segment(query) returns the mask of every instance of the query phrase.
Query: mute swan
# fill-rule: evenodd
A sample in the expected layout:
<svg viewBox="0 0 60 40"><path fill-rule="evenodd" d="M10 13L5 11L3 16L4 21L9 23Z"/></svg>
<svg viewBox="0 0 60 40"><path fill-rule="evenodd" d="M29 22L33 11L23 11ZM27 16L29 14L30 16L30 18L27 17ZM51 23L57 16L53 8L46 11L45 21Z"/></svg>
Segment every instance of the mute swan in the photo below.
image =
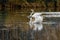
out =
<svg viewBox="0 0 60 40"><path fill-rule="evenodd" d="M35 18L34 22L33 20L32 23L34 25L34 29L32 30L38 30L36 29L41 30L43 29L43 23L42 25L43 20L43 16L41 14L43 13L35 13L31 16Z"/></svg>
<svg viewBox="0 0 60 40"><path fill-rule="evenodd" d="M43 19L42 13L35 12L35 14L32 9L32 12L30 16L30 20L29 23L30 27L33 27L32 25L34 25L33 31L34 30L38 30L36 29L41 30L43 29L43 23L42 25ZM34 18L34 21L32 21L33 19L31 18ZM33 15L33 13L34 13L34 14Z"/></svg>

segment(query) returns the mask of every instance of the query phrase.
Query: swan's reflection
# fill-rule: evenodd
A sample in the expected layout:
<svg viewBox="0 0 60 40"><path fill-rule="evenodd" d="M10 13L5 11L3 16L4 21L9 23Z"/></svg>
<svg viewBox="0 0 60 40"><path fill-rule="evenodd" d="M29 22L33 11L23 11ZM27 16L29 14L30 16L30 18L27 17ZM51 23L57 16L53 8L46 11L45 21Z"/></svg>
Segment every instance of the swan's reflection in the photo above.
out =
<svg viewBox="0 0 60 40"><path fill-rule="evenodd" d="M33 30L42 30L43 28L43 24L33 24L34 26Z"/></svg>

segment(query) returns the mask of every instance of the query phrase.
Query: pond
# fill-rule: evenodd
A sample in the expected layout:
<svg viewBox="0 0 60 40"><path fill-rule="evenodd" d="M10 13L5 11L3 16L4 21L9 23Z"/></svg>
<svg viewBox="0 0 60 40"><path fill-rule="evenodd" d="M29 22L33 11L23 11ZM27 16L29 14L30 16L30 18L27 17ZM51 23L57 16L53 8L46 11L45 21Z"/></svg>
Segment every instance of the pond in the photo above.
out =
<svg viewBox="0 0 60 40"><path fill-rule="evenodd" d="M3 34L1 35L1 38L0 38L1 40L60 40L60 23L59 23L60 18L54 18L54 19L53 18L46 18L46 17L43 20L48 22L48 21L51 21L51 22L57 22L57 24L49 24L49 23L46 24L42 24L43 25L43 29L41 31L38 31L38 30L35 31L33 30L34 27L30 28L30 25L28 23L29 22L29 19L26 17L29 16L31 12L29 12L29 9L28 12L27 11L25 12L23 11L21 12L14 11L13 13L12 11L8 11L8 13L5 19L5 21L4 21L4 25L6 29L3 29L3 28L0 31L0 34ZM3 30L2 30L3 29Z"/></svg>

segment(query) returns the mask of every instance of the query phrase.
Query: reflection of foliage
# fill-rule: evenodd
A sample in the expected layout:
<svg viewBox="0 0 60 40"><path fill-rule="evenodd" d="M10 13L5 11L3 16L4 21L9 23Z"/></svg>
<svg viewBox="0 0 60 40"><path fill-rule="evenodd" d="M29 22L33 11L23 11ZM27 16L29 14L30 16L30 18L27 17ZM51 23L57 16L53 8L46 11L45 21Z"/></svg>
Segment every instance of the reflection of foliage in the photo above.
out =
<svg viewBox="0 0 60 40"><path fill-rule="evenodd" d="M59 32L60 34L60 29L59 31L60 28L58 24L58 26L54 25L56 26L51 25L53 26L49 25L43 25L45 26L43 30L41 31L32 31L34 30L23 31L21 27L13 27L16 29L10 28L6 30L0 30L0 34L2 33L2 36L1 34L0 37L2 37L1 40L4 38L6 40L39 40L37 39L42 40L51 40L49 39L53 40L57 40L58 39L59 40L60 38L59 34L60 36ZM33 39L32 37L33 35ZM32 32L33 32L33 33L32 34Z"/></svg>
<svg viewBox="0 0 60 40"><path fill-rule="evenodd" d="M7 3L9 1L7 0L0 0L0 3L3 4Z"/></svg>
<svg viewBox="0 0 60 40"><path fill-rule="evenodd" d="M27 2L34 3L32 2L36 2L36 0L27 0Z"/></svg>

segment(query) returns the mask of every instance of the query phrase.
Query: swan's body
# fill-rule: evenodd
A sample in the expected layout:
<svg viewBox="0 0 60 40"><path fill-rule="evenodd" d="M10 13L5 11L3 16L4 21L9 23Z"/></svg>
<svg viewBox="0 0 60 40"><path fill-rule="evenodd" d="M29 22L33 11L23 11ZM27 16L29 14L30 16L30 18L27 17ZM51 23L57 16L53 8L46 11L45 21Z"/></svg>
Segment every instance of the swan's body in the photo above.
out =
<svg viewBox="0 0 60 40"><path fill-rule="evenodd" d="M33 23L37 23L41 24L43 20L43 16L40 15L43 13L35 13L31 16L35 18L35 21L34 19Z"/></svg>
<svg viewBox="0 0 60 40"><path fill-rule="evenodd" d="M31 28L33 24L34 26L33 30L38 30L36 29L41 30L43 29L43 23L42 25L43 20L43 16L40 15L43 13L37 13L39 12L35 13L32 15L30 16L33 16L30 18L29 24L30 22L30 26ZM33 21L32 22L32 18L32 17L36 20Z"/></svg>
<svg viewBox="0 0 60 40"><path fill-rule="evenodd" d="M36 29L41 30L43 29L43 23L42 25L43 19L44 18L40 15L43 13L35 13L31 16L35 18L35 20L31 22L33 23L35 28L32 30L38 30Z"/></svg>

